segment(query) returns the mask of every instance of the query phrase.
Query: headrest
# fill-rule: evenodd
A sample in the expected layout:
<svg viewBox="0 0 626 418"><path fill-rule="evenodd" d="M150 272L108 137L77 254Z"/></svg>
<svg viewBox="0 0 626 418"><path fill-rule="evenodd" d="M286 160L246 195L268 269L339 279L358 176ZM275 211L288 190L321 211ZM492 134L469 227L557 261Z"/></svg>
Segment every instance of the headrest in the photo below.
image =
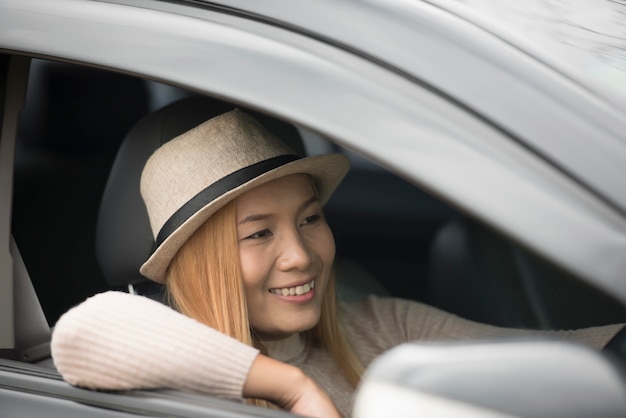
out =
<svg viewBox="0 0 626 418"><path fill-rule="evenodd" d="M198 96L183 99L167 106L148 115L137 123L129 132L121 145L114 163L103 195L98 218L96 236L96 255L108 284L112 286L124 286L144 283L149 281L139 273L140 266L149 256L153 247L153 241L146 209L139 192L140 177L145 163L149 157L159 146L210 118L233 109L234 105L213 99ZM304 155L304 145L297 129L292 125L248 109L244 109L278 137L282 139L295 151Z"/></svg>

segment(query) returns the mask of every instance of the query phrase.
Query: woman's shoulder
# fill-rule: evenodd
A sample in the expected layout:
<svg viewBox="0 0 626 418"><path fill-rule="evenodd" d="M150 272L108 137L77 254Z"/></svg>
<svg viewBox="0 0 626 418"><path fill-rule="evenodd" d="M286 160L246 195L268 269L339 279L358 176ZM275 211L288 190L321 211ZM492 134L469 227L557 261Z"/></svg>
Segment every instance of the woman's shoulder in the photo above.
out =
<svg viewBox="0 0 626 418"><path fill-rule="evenodd" d="M351 340L355 342L355 350L363 349L365 357L380 353L399 344L419 338L425 326L423 319L430 317L439 310L420 302L398 298L371 295L356 302L340 304L341 320Z"/></svg>
<svg viewBox="0 0 626 418"><path fill-rule="evenodd" d="M436 308L418 301L386 296L370 295L356 302L346 303L341 303L340 308L344 316L349 319L367 319L371 320L382 321L387 325L391 322L402 322L407 319L405 315L411 315L428 314L434 312L443 312Z"/></svg>
<svg viewBox="0 0 626 418"><path fill-rule="evenodd" d="M428 340L444 338L453 338L459 335L464 335L471 331L475 326L491 328L481 324L476 324L445 311L418 301L391 297L381 297L372 295L355 303L341 305L343 321L347 328L382 338L394 345L409 341L420 340Z"/></svg>

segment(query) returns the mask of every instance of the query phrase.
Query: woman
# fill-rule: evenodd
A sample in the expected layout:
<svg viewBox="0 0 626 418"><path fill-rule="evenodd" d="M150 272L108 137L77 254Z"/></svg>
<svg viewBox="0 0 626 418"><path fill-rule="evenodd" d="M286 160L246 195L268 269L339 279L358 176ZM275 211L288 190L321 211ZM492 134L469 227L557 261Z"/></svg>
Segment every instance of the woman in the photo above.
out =
<svg viewBox="0 0 626 418"><path fill-rule="evenodd" d="M332 265L335 253L333 237L321 210L349 168L346 158L338 154L299 158L246 113L236 110L211 119L160 147L146 163L140 184L156 243L155 250L141 268L142 275L166 285L173 310L148 299L112 291L98 295L66 313L55 326L52 344L54 362L65 379L72 384L99 389L116 389L170 387L234 398L247 398L260 405L274 404L305 416L349 416L352 395L363 371L375 356L404 341L528 335L525 331L503 329L470 322L416 302L371 297L353 306L336 305ZM601 348L622 326L609 326L563 333Z"/></svg>

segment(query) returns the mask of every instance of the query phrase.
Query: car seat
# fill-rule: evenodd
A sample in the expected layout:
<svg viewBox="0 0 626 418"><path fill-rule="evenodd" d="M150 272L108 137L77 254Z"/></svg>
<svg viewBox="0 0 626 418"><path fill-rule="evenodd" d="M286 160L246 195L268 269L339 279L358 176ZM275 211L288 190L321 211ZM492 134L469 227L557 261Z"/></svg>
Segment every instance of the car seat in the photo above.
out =
<svg viewBox="0 0 626 418"><path fill-rule="evenodd" d="M114 288L126 288L130 291L159 300L164 299L163 287L143 277L138 270L151 253L153 241L146 210L139 191L140 178L143 167L150 155L162 144L212 117L235 108L233 104L202 96L193 96L182 99L152 113L137 123L129 132L120 148L112 169L102 198L97 225L96 253L107 283ZM339 290L348 301L361 298L370 293L383 293L382 287L363 268L347 260L340 260L335 264ZM299 155L306 155L304 144L296 127L280 120L252 110L244 109L258 120L271 132L283 140ZM351 277L342 282L341 277ZM354 280L357 274L360 280Z"/></svg>

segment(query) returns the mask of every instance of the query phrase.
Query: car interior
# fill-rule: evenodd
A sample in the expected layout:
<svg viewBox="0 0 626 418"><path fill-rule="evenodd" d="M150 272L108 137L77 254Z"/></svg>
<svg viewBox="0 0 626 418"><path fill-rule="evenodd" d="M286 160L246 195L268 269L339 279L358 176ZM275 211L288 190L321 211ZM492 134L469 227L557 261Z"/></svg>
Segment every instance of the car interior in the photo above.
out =
<svg viewBox="0 0 626 418"><path fill-rule="evenodd" d="M152 248L152 239L145 211L137 188L144 160L162 143L209 118L238 105L136 77L72 64L32 59L26 99L19 121L14 168L12 227L15 273L29 298L17 305L41 306L42 315L24 315L17 326L31 330L52 327L64 312L93 294L111 289L134 292L161 300L164 290L141 276L137 270ZM527 250L496 231L400 177L308 130L263 113L261 109L245 109L300 153L343 152L352 160L352 169L324 210L337 242L337 271L339 297L349 302L371 294L407 298L425 302L473 320L504 326L543 329L562 329L625 322L625 307L610 297ZM50 333L34 331L19 344L18 360L53 366L46 348Z"/></svg>

